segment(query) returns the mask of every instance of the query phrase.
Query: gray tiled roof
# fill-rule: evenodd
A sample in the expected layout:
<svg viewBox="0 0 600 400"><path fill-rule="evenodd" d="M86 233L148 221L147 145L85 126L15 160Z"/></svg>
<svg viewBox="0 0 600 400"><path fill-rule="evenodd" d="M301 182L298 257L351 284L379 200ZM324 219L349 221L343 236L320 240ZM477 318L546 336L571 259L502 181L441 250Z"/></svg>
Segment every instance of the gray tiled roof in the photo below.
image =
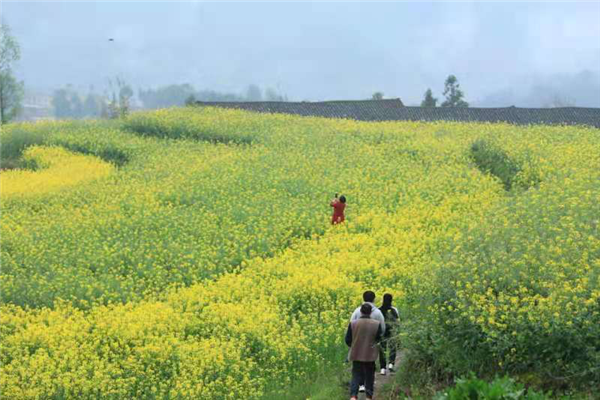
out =
<svg viewBox="0 0 600 400"><path fill-rule="evenodd" d="M533 124L575 124L592 126L600 128L600 108L585 108L575 107L553 108L519 108L515 107L495 108L404 107L400 99L386 99L384 100L345 101L308 102L196 102L200 106L211 106L240 109L258 112L283 113L306 116L314 116L334 118L345 118L366 121L449 121L472 122L505 122L522 125Z"/></svg>
<svg viewBox="0 0 600 400"><path fill-rule="evenodd" d="M396 120L398 117L398 110L404 106L400 99L384 99L386 100L342 101L308 102L197 102L196 104L202 106L213 106L229 108L234 108L257 112L282 113L306 116L315 116L333 118L345 118L366 121L377 121Z"/></svg>

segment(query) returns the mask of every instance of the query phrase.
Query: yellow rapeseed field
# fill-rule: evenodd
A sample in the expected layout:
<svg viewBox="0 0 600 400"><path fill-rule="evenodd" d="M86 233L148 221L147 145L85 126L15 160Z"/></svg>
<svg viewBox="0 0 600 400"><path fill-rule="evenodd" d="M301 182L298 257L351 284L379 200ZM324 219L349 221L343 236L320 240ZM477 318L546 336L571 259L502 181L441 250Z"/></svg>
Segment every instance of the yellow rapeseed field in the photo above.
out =
<svg viewBox="0 0 600 400"><path fill-rule="evenodd" d="M35 162L40 170L33 171L27 170L13 170L3 173L1 182L0 193L5 198L17 195L26 196L34 196L40 194L57 191L63 187L73 186L81 182L103 177L111 173L114 167L110 164L91 156L76 154L59 147L34 147L27 148L23 158L26 160Z"/></svg>
<svg viewBox="0 0 600 400"><path fill-rule="evenodd" d="M41 138L23 154L42 162L36 171L2 171L0 389L4 398L257 398L314 374L319 368L342 363L346 352L342 337L350 314L365 289L393 293L401 315L400 341L412 359L428 365L437 373L508 373L533 384L589 389L600 385L600 130L583 127L519 127L503 124L420 123L369 123L276 115L259 115L229 110L187 108L133 114L121 122L52 123L22 124L7 129L2 139L31 134ZM346 224L331 227L329 201L336 191L348 197Z"/></svg>

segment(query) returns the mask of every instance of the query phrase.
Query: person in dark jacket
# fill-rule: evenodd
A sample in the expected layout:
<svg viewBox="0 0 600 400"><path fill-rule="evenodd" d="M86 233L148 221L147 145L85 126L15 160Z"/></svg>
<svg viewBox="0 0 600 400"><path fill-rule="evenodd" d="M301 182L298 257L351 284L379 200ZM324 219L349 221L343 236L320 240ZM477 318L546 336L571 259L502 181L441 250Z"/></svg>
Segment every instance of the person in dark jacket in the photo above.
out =
<svg viewBox="0 0 600 400"><path fill-rule="evenodd" d="M383 315L385 322L385 329L383 339L381 343L379 356L382 376L386 374L386 351L389 347L389 364L387 368L390 372L393 372L396 358L396 346L393 335L399 319L399 314L397 309L391 305L393 298L391 294L387 293L383 297L383 303L379 309Z"/></svg>
<svg viewBox="0 0 600 400"><path fill-rule="evenodd" d="M352 362L352 379L350 387L351 400L356 400L358 397L359 385L364 381L366 392L366 400L373 399L376 362L379 352L377 343L381 340L382 334L382 328L379 321L370 318L371 313L373 308L371 304L366 303L361 306L361 317L351 322L348 326L345 339L346 343L350 348L348 360Z"/></svg>

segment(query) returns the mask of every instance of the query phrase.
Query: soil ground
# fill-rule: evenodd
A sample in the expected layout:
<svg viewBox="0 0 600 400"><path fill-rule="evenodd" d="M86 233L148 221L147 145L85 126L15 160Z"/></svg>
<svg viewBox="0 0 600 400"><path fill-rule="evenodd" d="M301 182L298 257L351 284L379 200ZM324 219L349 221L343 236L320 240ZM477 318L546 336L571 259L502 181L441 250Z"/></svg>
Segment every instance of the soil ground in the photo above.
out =
<svg viewBox="0 0 600 400"><path fill-rule="evenodd" d="M404 352L399 350L395 361L394 372L387 371L386 375L381 375L380 373L381 369L379 367L379 359L376 364L377 366L375 376L374 395L373 400L383 400L382 394L384 386L389 382L393 380L401 362L404 357ZM366 398L365 393L363 392L359 394L358 400L365 400ZM347 398L350 398L349 394Z"/></svg>

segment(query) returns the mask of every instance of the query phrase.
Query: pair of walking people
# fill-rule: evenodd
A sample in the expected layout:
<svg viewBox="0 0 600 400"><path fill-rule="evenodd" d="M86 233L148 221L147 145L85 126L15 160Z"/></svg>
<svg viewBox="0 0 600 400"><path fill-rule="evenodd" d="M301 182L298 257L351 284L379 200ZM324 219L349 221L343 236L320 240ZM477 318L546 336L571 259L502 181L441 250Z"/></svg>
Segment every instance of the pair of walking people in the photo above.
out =
<svg viewBox="0 0 600 400"><path fill-rule="evenodd" d="M378 356L381 368L381 374L385 375L387 371L393 372L396 355L396 347L393 341L394 326L399 317L397 309L392 306L392 294L384 294L382 307L377 308L374 303L375 299L375 293L367 290L363 295L364 303L354 311L347 329L345 341L350 348L348 360L352 362L352 378L350 386L351 400L356 400L359 391L365 391L367 399L373 399L376 362ZM390 351L389 365L386 364L386 350L388 346Z"/></svg>

